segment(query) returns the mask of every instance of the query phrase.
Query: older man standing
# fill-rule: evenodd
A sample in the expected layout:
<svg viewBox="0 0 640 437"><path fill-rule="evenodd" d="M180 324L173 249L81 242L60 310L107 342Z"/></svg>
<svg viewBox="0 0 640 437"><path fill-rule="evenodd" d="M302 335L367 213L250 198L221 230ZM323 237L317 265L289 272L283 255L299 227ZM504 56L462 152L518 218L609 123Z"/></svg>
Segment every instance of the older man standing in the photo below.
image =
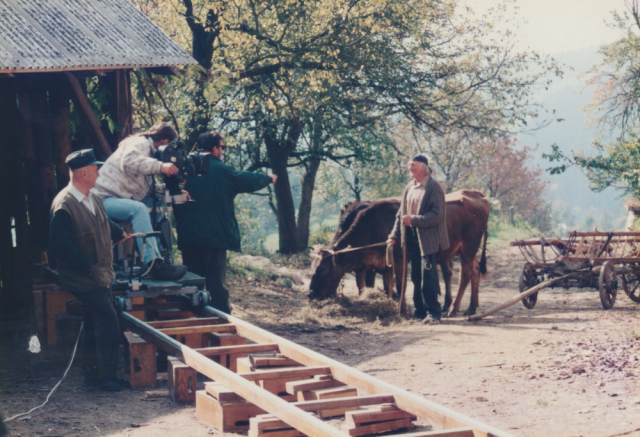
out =
<svg viewBox="0 0 640 437"><path fill-rule="evenodd" d="M51 209L50 234L50 251L57 260L60 286L74 295L83 305L84 328L82 345L83 351L83 371L86 385L99 385L103 390L116 391L120 389L117 379L117 373L120 332L117 314L113 306L110 288L115 276L112 266L112 241L122 240L127 237L123 230L108 218L104 205L98 196L90 192L98 177L98 165L103 163L97 161L91 148L71 153L66 160L71 172L71 182L54 199Z"/></svg>
<svg viewBox="0 0 640 437"><path fill-rule="evenodd" d="M395 224L389 236L388 244L393 245L397 239L404 235L411 264L411 278L414 285L414 295L415 317L421 319L427 324L438 323L441 317L441 306L438 300L439 286L435 260L437 252L449 248L448 232L446 223L445 200L444 192L438 183L432 178L427 158L417 153L408 163L408 169L413 179L406 187Z"/></svg>

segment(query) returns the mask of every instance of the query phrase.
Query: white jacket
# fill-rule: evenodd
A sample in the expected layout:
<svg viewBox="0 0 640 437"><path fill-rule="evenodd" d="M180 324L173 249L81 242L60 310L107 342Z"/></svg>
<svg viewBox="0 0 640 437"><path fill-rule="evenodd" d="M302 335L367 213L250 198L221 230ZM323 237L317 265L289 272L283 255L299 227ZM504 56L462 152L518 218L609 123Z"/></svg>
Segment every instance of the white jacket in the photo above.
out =
<svg viewBox="0 0 640 437"><path fill-rule="evenodd" d="M156 151L153 145L153 139L141 136L129 136L120 143L117 150L110 156L100 170L96 185L92 191L101 198L112 197L131 199L139 201L148 195L150 190L153 176L160 172L161 162L153 158Z"/></svg>

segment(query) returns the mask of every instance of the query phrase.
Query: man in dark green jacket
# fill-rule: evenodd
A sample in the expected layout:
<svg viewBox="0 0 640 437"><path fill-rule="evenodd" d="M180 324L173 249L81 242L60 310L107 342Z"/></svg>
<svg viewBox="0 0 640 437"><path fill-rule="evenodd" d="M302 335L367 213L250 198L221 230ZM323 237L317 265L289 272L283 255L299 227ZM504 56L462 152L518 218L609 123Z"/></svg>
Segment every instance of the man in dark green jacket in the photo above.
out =
<svg viewBox="0 0 640 437"><path fill-rule="evenodd" d="M194 177L187 177L185 187L194 202L173 207L177 223L178 245L183 257L183 262L191 272L205 277L207 290L211 293L211 306L226 313L230 314L229 292L224 285L226 277L226 250L241 252L240 233L234 210L234 198L240 193L249 193L259 190L276 181L277 177L237 170L222 162L225 147L223 138L219 133L212 131L201 134L197 142L198 148L212 154L208 173Z"/></svg>
<svg viewBox="0 0 640 437"><path fill-rule="evenodd" d="M71 181L54 199L51 209L50 234L50 252L57 260L60 286L74 295L83 305L83 371L86 383L90 385L101 385L102 389L110 391L119 390L117 373L120 333L117 315L112 303L110 287L114 279L114 272L112 266L112 243L127 237L123 230L108 218L102 200L90 191L95 184L98 174L98 163L91 148L71 153L66 160L71 172Z"/></svg>

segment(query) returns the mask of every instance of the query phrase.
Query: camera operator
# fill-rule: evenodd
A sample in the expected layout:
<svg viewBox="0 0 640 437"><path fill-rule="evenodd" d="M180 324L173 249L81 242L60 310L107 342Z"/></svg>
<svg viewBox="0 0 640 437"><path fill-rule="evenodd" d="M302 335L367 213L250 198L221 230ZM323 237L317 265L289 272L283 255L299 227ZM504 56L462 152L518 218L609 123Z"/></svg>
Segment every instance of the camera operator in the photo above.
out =
<svg viewBox="0 0 640 437"><path fill-rule="evenodd" d="M177 222L178 244L183 256L183 263L193 272L206 278L206 287L211 295L211 306L230 315L229 292L225 287L227 250L241 252L240 235L234 209L234 199L240 193L249 193L259 190L276 181L277 177L245 171L239 171L222 162L225 146L223 138L218 132L211 131L201 134L197 142L198 148L211 154L208 173L194 177L187 177L185 187L195 202L181 205L173 210Z"/></svg>
<svg viewBox="0 0 640 437"><path fill-rule="evenodd" d="M150 195L156 195L150 192L155 174L161 173L167 176L178 174L178 168L171 163L163 163L154 158L157 148L176 139L178 135L174 128L166 123L157 123L147 131L129 136L119 143L117 150L106 161L100 172L94 191L103 201L109 218L116 221L131 221L134 233L148 233L153 231L150 215L147 207L150 203ZM188 271L184 265L173 265L165 262L160 256L157 239L152 237L147 240L152 247L145 249L143 264L151 266L151 273L154 278L162 280L178 280ZM138 238L137 243L141 254L143 240Z"/></svg>

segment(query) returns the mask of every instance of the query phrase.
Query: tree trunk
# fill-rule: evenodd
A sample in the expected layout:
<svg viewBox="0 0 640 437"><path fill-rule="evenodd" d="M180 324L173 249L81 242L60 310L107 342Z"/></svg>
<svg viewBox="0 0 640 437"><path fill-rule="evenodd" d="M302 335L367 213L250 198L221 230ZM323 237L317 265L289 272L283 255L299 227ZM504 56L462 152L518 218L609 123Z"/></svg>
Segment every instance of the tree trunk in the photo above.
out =
<svg viewBox="0 0 640 437"><path fill-rule="evenodd" d="M312 202L316 176L320 165L320 160L311 160L302 181L300 204L299 204L297 225L299 250L303 251L308 247L310 230L310 219L312 207Z"/></svg>
<svg viewBox="0 0 640 437"><path fill-rule="evenodd" d="M268 156L273 173L279 176L274 188L277 205L277 216L279 232L279 252L285 254L292 254L301 251L298 240L295 209L287 167L289 157L294 151L302 131L303 124L299 120L295 119L286 121L279 136L277 126L272 125L269 121L265 121L265 130L264 139Z"/></svg>

